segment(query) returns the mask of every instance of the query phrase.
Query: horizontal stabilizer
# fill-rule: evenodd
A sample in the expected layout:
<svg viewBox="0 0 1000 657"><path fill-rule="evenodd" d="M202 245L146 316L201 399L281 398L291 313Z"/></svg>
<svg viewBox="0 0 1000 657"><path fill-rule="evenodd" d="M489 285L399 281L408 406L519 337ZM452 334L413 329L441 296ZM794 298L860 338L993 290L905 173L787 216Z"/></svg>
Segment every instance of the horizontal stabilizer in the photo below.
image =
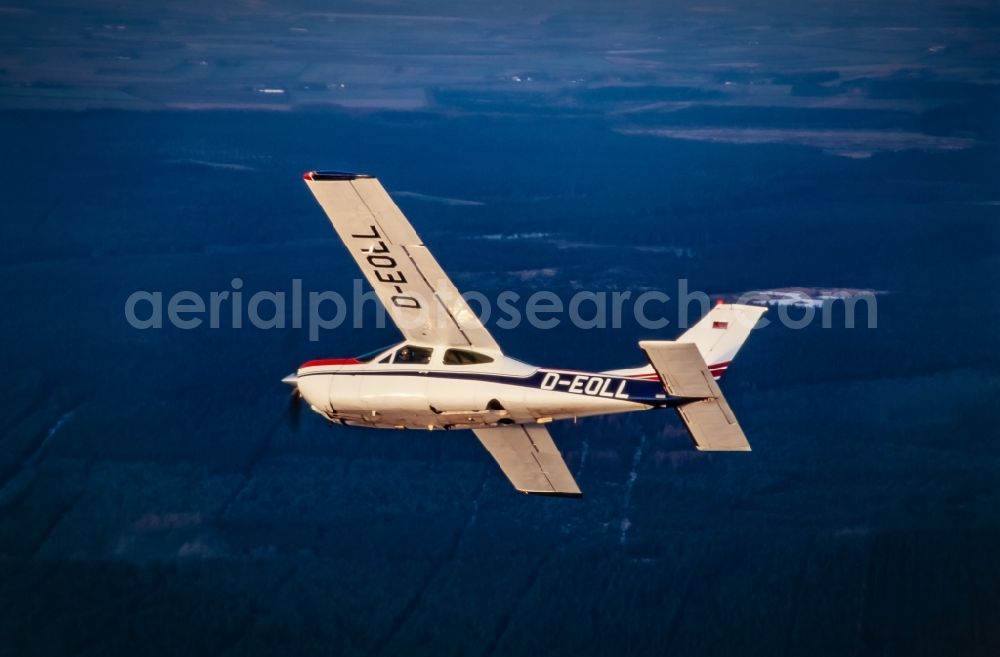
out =
<svg viewBox="0 0 1000 657"><path fill-rule="evenodd" d="M691 400L681 404L676 408L698 449L704 451L749 451L751 447L696 344L665 341L642 341L638 344L646 353L653 367L661 379L666 390L670 395Z"/></svg>
<svg viewBox="0 0 1000 657"><path fill-rule="evenodd" d="M678 413L685 424L695 443L697 449L701 451L751 451L750 445L724 397L686 403L677 408Z"/></svg>
<svg viewBox="0 0 1000 657"><path fill-rule="evenodd" d="M668 341L642 341L638 344L646 353L651 363L663 382L666 390L671 396L694 398L704 398L722 396L720 391L696 345L692 343L683 343Z"/></svg>

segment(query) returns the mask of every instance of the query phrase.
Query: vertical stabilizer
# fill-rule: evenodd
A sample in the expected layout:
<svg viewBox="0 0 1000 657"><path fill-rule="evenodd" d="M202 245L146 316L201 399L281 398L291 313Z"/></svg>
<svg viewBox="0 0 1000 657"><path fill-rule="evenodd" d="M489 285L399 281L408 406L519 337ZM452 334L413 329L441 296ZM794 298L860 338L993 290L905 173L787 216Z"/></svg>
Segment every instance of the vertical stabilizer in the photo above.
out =
<svg viewBox="0 0 1000 657"><path fill-rule="evenodd" d="M764 307L734 304L718 304L696 324L678 338L675 342L695 344L713 376L717 378L723 374L749 336L751 330L766 311Z"/></svg>

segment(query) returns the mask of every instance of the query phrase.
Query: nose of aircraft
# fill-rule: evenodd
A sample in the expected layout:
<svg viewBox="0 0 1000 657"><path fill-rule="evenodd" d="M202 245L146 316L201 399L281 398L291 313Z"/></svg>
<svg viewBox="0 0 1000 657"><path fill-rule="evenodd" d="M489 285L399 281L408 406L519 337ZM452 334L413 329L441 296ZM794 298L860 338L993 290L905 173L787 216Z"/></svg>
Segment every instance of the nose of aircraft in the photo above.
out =
<svg viewBox="0 0 1000 657"><path fill-rule="evenodd" d="M282 379L282 382L294 387L300 397L314 410L325 416L330 411L329 392L329 376L313 375L300 378L295 374L291 374Z"/></svg>

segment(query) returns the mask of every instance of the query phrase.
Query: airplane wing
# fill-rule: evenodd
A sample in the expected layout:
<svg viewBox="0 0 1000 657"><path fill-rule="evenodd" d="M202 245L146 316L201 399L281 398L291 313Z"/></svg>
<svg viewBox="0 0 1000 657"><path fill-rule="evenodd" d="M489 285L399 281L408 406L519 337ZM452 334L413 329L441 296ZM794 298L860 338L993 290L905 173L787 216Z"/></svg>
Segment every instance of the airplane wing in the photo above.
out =
<svg viewBox="0 0 1000 657"><path fill-rule="evenodd" d="M557 496L580 497L581 492L546 428L538 424L500 426L474 430L477 437L493 457L516 489L524 493Z"/></svg>
<svg viewBox="0 0 1000 657"><path fill-rule="evenodd" d="M307 184L395 323L406 339L424 343L475 348L500 352L499 346L476 316L377 179L368 175L333 172L310 172L303 175Z"/></svg>

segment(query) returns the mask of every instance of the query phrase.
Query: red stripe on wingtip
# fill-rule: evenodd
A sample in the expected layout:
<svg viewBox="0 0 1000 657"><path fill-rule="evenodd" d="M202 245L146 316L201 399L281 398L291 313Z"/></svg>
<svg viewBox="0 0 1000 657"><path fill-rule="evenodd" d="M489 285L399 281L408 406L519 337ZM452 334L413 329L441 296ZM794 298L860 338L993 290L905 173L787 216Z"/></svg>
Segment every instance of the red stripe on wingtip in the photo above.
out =
<svg viewBox="0 0 1000 657"><path fill-rule="evenodd" d="M313 179L314 171L310 171L303 174L303 179L308 181L312 181Z"/></svg>

